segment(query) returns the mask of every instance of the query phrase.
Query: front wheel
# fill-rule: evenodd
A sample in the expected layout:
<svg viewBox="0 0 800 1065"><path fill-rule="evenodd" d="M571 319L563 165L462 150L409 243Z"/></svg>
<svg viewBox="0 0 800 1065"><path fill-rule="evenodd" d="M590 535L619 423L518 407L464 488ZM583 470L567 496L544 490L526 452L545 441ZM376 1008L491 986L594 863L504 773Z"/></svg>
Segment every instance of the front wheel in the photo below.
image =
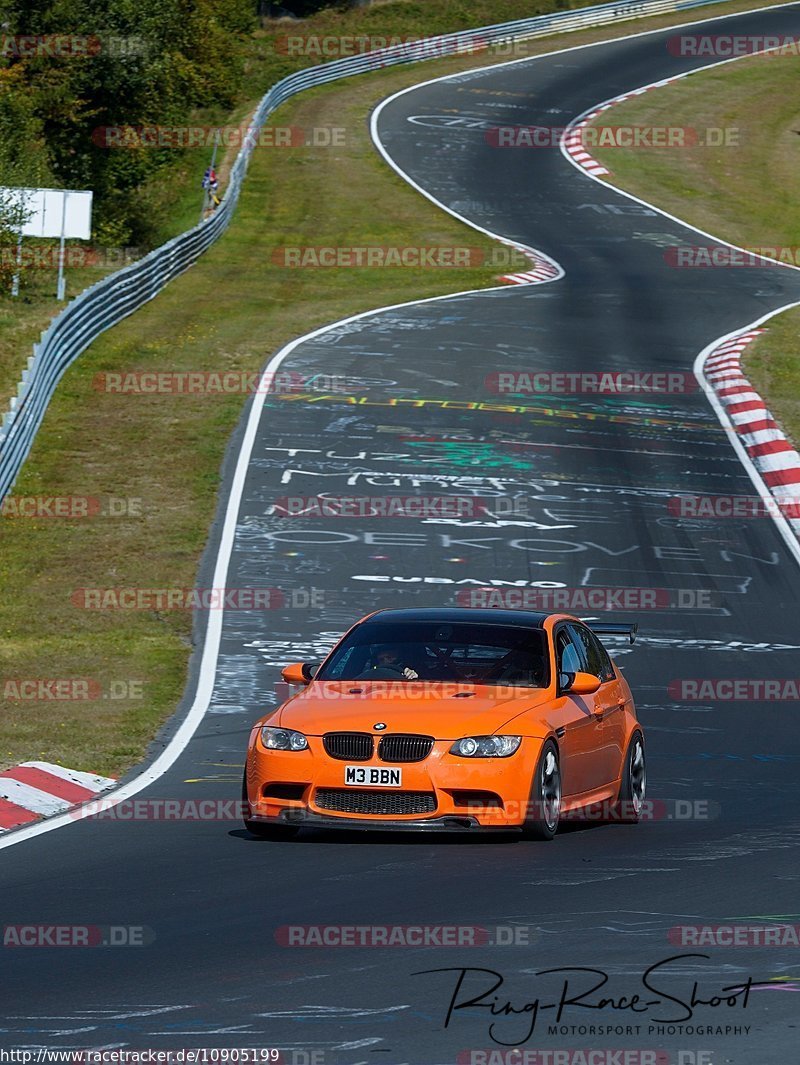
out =
<svg viewBox="0 0 800 1065"><path fill-rule="evenodd" d="M644 741L641 732L635 732L632 738L627 751L617 806L617 820L627 823L638 823L641 818L645 800L646 788L646 767Z"/></svg>
<svg viewBox="0 0 800 1065"><path fill-rule="evenodd" d="M242 796L243 822L245 829L253 835L263 839L275 841L287 841L292 839L299 833L299 828L285 825L274 825L251 820L246 816L249 809L249 803L247 787L246 767L245 769L242 784Z"/></svg>
<svg viewBox="0 0 800 1065"><path fill-rule="evenodd" d="M523 827L523 834L529 839L551 840L558 830L561 802L561 779L557 746L551 739L544 744L534 775L531 790L528 816Z"/></svg>

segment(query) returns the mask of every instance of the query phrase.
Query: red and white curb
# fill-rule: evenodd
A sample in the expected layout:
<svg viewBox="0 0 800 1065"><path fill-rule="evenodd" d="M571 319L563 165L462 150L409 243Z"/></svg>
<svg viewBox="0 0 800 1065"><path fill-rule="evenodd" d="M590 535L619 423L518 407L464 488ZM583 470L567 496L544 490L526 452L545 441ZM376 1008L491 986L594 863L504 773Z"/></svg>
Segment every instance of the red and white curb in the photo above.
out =
<svg viewBox="0 0 800 1065"><path fill-rule="evenodd" d="M553 280L563 276L563 269L557 264L542 253L520 246L514 246L516 250L522 253L531 261L533 267L530 271L518 272L501 276L500 280L508 284L534 284Z"/></svg>
<svg viewBox="0 0 800 1065"><path fill-rule="evenodd" d="M582 116L578 122L568 127L563 136L562 141L565 150L578 166L594 176L609 175L610 171L593 157L586 149L583 137L584 130L596 118L605 111L622 102L678 80L676 77L670 77L633 91L619 95L600 105L586 115Z"/></svg>
<svg viewBox="0 0 800 1065"><path fill-rule="evenodd" d="M725 341L712 350L705 360L703 373L724 408L730 422L767 488L779 504L795 534L800 535L800 517L790 516L798 513L797 502L800 497L800 455L787 439L761 397L744 374L741 365L741 354L755 338L764 333L766 329L753 329Z"/></svg>
<svg viewBox="0 0 800 1065"><path fill-rule="evenodd" d="M591 121L618 101L615 101L602 105L590 113L578 123L567 130L563 137L563 144L566 151L579 166L594 176L609 175L609 170L592 157L585 147L583 139L583 132L585 128Z"/></svg>
<svg viewBox="0 0 800 1065"><path fill-rule="evenodd" d="M51 763L34 761L24 763L0 772L0 833L64 812L72 807L94 798L117 783L115 779L68 769Z"/></svg>

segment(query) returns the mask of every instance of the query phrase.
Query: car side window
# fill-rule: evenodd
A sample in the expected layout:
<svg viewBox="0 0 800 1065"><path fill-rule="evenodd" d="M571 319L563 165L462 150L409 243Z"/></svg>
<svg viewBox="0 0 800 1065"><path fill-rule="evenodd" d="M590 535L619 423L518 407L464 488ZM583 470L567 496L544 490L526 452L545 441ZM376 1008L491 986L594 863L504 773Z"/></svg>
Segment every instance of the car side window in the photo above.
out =
<svg viewBox="0 0 800 1065"><path fill-rule="evenodd" d="M558 631L556 639L558 672L572 674L581 671L587 671L588 667L584 648L571 631L569 626L564 626Z"/></svg>
<svg viewBox="0 0 800 1065"><path fill-rule="evenodd" d="M608 652L602 643L594 633L589 632L589 637L596 646L600 658L602 670L600 674L600 679L604 682L616 679L616 672L613 664Z"/></svg>
<svg viewBox="0 0 800 1065"><path fill-rule="evenodd" d="M583 647L586 661L586 671L604 682L611 680L615 677L613 666L607 652L595 635L584 625L568 625L572 639Z"/></svg>

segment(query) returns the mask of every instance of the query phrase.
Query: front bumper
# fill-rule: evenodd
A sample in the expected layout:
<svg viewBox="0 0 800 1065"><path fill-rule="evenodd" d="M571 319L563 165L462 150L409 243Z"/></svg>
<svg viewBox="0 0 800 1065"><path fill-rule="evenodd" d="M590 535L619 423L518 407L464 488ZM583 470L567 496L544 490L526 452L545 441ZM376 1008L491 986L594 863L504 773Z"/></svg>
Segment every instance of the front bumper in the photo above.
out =
<svg viewBox="0 0 800 1065"><path fill-rule="evenodd" d="M468 815L445 815L427 818L394 819L379 817L368 817L354 818L346 815L320 814L306 808L297 810L285 810L277 817L252 816L250 820L258 823L299 828L328 828L362 831L397 831L447 833L521 832L521 826L481 824L476 817Z"/></svg>
<svg viewBox="0 0 800 1065"><path fill-rule="evenodd" d="M430 754L423 761L390 765L402 769L402 784L400 788L356 787L345 785L345 761L328 756L319 737L309 737L309 749L299 752L266 751L256 735L247 756L247 792L252 820L266 823L382 830L441 831L520 830L526 819L531 782L541 748L541 739L524 739L518 751L508 758L467 759L448 754L453 740L436 741ZM422 810L418 805L408 813L398 813L396 805L379 813L366 812L345 801L339 810L330 806L330 792L344 798L359 794L374 797L411 795L427 797L431 804ZM389 764L374 758L359 765L385 770ZM316 802L316 795L325 796L325 801Z"/></svg>

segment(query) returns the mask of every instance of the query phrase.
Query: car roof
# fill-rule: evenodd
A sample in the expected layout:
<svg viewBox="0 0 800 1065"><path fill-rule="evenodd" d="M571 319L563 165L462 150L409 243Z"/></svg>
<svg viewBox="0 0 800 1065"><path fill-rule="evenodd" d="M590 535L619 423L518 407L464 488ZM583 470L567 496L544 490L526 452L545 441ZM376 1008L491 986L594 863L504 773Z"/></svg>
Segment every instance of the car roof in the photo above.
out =
<svg viewBox="0 0 800 1065"><path fill-rule="evenodd" d="M530 628L541 628L549 613L524 610L467 607L445 608L412 608L382 609L364 619L373 624L404 622L467 622L485 625L505 625Z"/></svg>

